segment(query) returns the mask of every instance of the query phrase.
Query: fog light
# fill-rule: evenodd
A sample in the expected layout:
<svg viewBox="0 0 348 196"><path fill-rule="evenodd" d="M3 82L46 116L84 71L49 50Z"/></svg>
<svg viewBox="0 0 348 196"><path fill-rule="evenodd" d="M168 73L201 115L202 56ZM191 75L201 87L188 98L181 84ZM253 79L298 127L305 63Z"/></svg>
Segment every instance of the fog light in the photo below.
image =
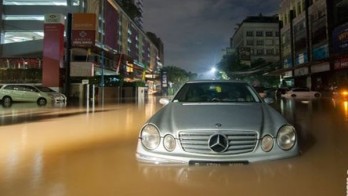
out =
<svg viewBox="0 0 348 196"><path fill-rule="evenodd" d="M273 148L274 143L273 138L269 135L267 135L263 137L261 143L261 147L263 151L268 152Z"/></svg>
<svg viewBox="0 0 348 196"><path fill-rule="evenodd" d="M176 147L176 142L175 138L171 135L166 135L163 140L163 144L165 149L170 152L174 150Z"/></svg>

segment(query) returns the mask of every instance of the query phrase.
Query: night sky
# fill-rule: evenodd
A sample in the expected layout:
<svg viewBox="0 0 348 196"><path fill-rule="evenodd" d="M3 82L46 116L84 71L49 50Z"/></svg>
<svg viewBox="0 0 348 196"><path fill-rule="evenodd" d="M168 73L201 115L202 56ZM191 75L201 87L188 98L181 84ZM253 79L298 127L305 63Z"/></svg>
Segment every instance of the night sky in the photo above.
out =
<svg viewBox="0 0 348 196"><path fill-rule="evenodd" d="M144 30L155 33L161 39L164 44L164 66L176 66L195 73L202 73L210 70L214 65L220 61L222 54L222 50L229 47L229 41L233 34L236 24L240 23L248 16L255 16L261 13L266 16L277 14L281 0L144 0Z"/></svg>

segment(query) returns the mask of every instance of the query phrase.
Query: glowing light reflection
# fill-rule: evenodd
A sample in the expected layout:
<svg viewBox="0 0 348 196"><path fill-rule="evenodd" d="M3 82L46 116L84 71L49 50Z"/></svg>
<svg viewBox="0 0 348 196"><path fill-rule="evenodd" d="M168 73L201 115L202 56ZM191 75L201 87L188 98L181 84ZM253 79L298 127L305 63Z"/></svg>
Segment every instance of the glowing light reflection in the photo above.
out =
<svg viewBox="0 0 348 196"><path fill-rule="evenodd" d="M348 101L344 101L343 103L344 113L345 121L348 121Z"/></svg>

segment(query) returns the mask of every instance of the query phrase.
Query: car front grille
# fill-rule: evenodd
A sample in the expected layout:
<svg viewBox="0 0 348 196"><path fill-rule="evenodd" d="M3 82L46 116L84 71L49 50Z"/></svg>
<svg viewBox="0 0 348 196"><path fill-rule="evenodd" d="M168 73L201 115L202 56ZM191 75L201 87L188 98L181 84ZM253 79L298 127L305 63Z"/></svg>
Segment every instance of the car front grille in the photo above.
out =
<svg viewBox="0 0 348 196"><path fill-rule="evenodd" d="M184 151L191 153L206 154L241 154L245 153L252 152L257 144L258 140L258 136L257 132L253 131L229 131L218 133L226 137L228 141L228 146L225 151L218 152L214 151L209 145L209 141L212 136L218 134L216 132L193 132L179 132L179 139L182 147Z"/></svg>

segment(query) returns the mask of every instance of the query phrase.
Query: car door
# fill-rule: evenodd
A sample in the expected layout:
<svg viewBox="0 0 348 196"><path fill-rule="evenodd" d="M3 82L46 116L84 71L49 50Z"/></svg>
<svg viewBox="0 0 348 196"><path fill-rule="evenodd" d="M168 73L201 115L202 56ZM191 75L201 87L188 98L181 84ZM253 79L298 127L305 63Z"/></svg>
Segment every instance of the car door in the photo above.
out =
<svg viewBox="0 0 348 196"><path fill-rule="evenodd" d="M24 85L22 86L23 94L23 101L30 102L36 102L38 100L39 96L38 90L31 86Z"/></svg>
<svg viewBox="0 0 348 196"><path fill-rule="evenodd" d="M23 85L11 85L11 88L9 85L9 94L11 97L13 101L22 101L26 100L24 98L25 91L23 87L21 86Z"/></svg>
<svg viewBox="0 0 348 196"><path fill-rule="evenodd" d="M300 97L307 98L311 97L309 90L310 89L305 88L301 88L301 90L300 88L298 92L300 95Z"/></svg>

